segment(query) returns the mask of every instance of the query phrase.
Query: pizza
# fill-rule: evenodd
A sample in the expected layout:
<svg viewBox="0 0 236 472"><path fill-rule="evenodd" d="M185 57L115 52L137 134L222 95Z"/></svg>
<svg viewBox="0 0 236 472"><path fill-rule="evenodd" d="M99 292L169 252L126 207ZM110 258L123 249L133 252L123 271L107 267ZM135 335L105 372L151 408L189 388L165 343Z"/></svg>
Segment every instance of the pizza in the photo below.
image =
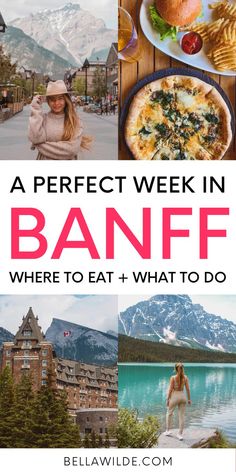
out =
<svg viewBox="0 0 236 472"><path fill-rule="evenodd" d="M152 82L141 89L134 98L130 106L125 126L125 139L135 159L142 160L218 160L222 158L230 145L232 139L231 114L226 103L216 88L195 77L183 76L170 76Z"/></svg>

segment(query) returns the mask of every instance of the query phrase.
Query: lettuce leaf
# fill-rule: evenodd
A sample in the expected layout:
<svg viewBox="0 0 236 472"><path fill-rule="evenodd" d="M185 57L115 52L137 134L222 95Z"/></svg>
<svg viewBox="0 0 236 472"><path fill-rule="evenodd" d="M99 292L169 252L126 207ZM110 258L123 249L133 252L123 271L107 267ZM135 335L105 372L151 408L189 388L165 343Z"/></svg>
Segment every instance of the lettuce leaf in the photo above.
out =
<svg viewBox="0 0 236 472"><path fill-rule="evenodd" d="M150 14L152 23L155 30L160 34L160 38L162 41L169 37L173 40L175 41L177 40L177 36L178 28L174 26L172 26L165 22L162 18L158 13L155 6L154 5L149 7Z"/></svg>

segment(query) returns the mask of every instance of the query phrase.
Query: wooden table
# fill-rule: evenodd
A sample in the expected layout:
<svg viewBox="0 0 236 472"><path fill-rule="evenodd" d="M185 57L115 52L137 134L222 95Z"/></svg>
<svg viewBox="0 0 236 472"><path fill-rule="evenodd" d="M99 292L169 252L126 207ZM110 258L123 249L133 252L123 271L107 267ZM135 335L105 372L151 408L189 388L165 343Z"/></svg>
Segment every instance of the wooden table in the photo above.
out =
<svg viewBox="0 0 236 472"><path fill-rule="evenodd" d="M121 61L119 70L120 76L120 104L121 108L128 93L137 82L138 81L148 75L158 70L170 67L179 67L183 66L192 69L193 68L171 58L157 49L147 40L142 31L139 21L139 13L142 0L119 0L119 4L129 12L134 20L141 43L142 48L144 52L140 61L132 64ZM230 99L236 114L236 77L228 77L217 75L218 74L206 73L220 84ZM129 155L123 142L123 138L121 136L120 141L119 159L124 160L130 159ZM230 149L224 158L228 160L236 159L236 136Z"/></svg>

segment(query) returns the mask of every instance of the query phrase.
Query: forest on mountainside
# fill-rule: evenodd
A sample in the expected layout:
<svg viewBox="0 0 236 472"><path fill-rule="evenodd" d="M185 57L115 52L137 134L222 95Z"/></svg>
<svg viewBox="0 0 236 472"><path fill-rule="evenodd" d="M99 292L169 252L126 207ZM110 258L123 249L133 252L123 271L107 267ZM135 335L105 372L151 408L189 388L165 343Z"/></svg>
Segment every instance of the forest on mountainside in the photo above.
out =
<svg viewBox="0 0 236 472"><path fill-rule="evenodd" d="M129 362L146 363L144 362L157 363L175 362L210 363L236 363L236 354L226 353L218 351L209 350L193 349L160 343L147 341L136 339L123 335L119 335L119 348L118 350L119 354L118 358L121 363Z"/></svg>

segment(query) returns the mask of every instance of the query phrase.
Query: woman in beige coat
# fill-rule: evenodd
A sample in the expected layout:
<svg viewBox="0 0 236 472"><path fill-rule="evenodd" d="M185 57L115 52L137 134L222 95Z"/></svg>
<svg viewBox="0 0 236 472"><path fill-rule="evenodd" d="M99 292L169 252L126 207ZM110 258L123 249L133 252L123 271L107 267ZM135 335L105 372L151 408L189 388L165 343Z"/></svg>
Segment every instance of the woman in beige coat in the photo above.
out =
<svg viewBox="0 0 236 472"><path fill-rule="evenodd" d="M46 93L46 97L50 110L48 113L44 113L42 107L42 96L35 96L31 104L31 115L29 121L29 129L28 136L32 144L32 148L38 150L37 160L72 160L77 159L81 149L85 149L89 150L92 139L83 134L83 126L77 114L65 84L61 79L55 82L49 82Z"/></svg>

